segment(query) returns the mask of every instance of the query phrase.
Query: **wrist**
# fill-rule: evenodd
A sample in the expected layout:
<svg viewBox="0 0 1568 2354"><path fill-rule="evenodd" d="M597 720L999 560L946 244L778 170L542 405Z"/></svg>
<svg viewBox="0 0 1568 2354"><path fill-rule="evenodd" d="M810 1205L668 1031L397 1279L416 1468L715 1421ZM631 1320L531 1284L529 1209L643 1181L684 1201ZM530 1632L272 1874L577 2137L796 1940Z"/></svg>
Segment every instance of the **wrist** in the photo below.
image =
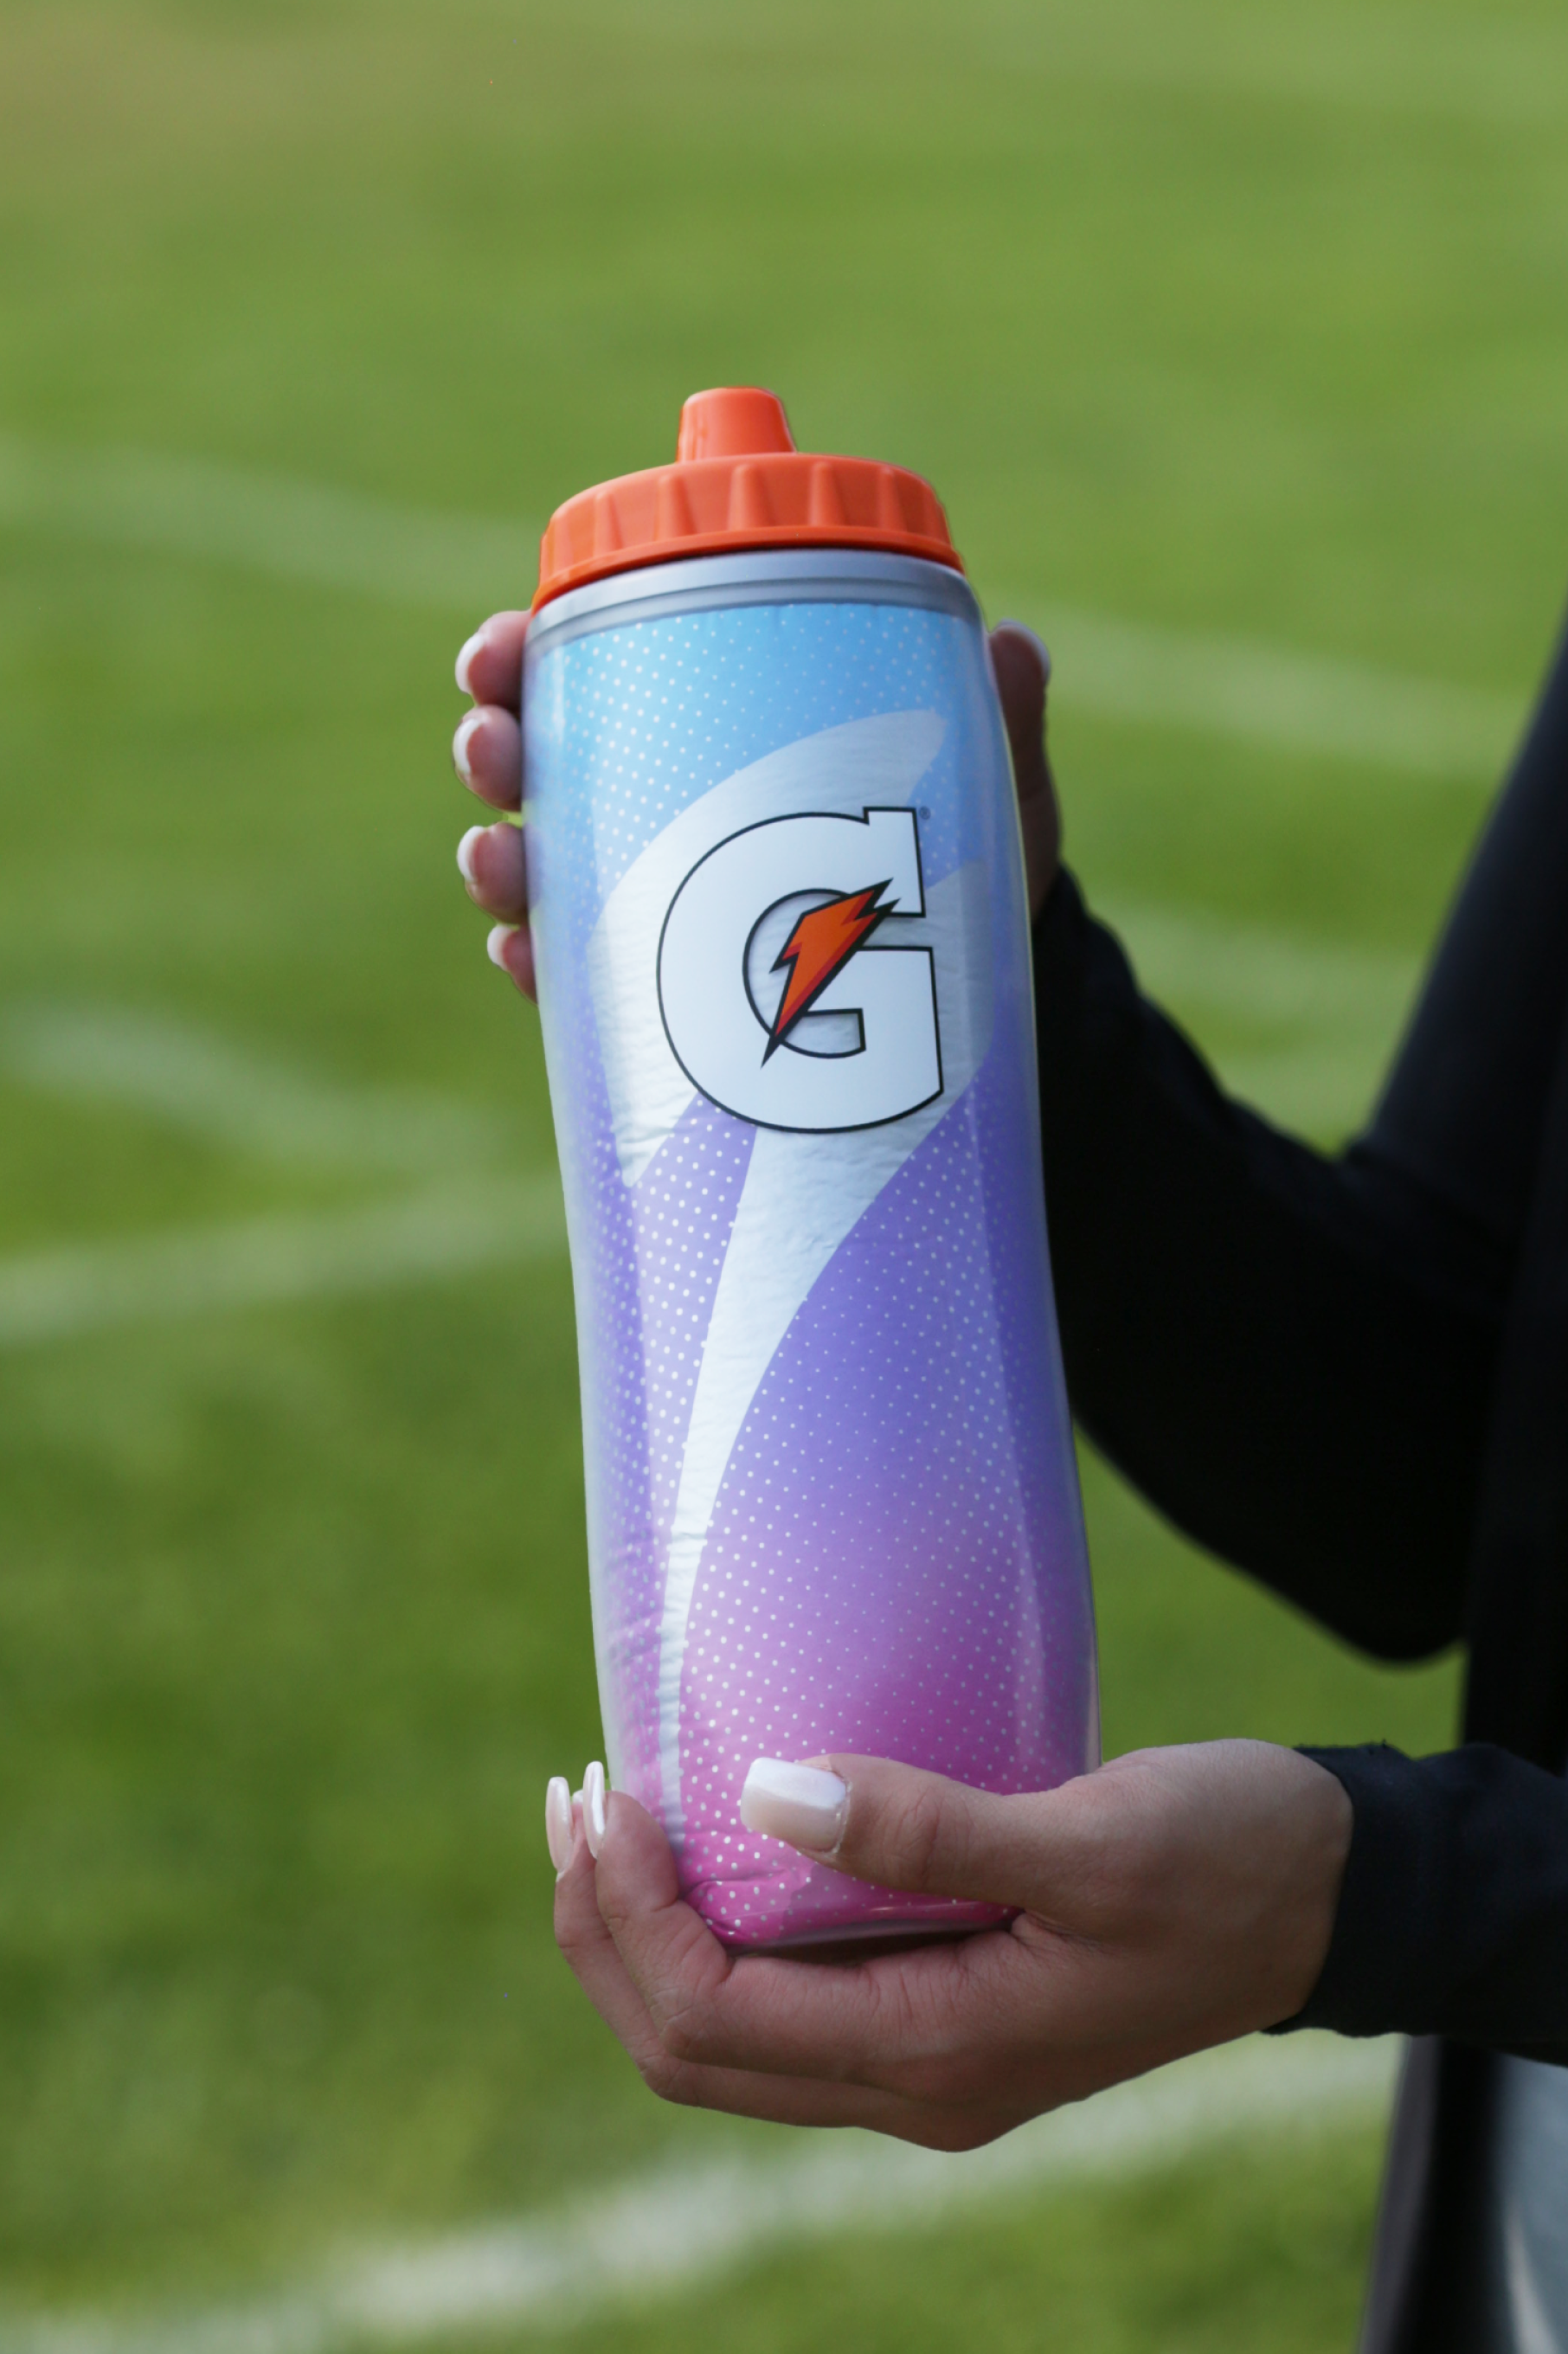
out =
<svg viewBox="0 0 1568 2354"><path fill-rule="evenodd" d="M1351 1848L1354 1820L1353 1808L1343 1785L1331 1772L1299 1752L1284 1753L1291 1783L1289 1868L1283 1933L1279 1947L1281 2007L1278 2020L1292 2017L1307 2005L1327 1962Z"/></svg>

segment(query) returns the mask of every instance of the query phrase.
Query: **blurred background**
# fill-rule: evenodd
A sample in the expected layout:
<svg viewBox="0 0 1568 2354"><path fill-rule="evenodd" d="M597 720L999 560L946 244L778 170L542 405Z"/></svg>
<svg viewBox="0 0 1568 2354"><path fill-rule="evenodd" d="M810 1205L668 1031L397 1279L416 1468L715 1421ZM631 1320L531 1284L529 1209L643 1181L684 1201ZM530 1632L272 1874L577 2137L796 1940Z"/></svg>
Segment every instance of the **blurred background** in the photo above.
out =
<svg viewBox="0 0 1568 2354"><path fill-rule="evenodd" d="M447 768L457 643L493 604L527 601L540 523L572 491L670 455L682 397L715 381L776 386L804 446L896 460L936 482L983 602L1047 633L1070 860L1144 973L1238 1086L1325 1140L1361 1118L1555 628L1568 562L1568 22L1542 0L800 0L781 10L735 0L5 0L0 51L0 2345L307 2354L356 2342L675 2348L701 2328L742 2349L1075 2344L1089 2354L1326 2354L1351 2342L1372 2209L1390 2058L1330 2044L1246 2047L959 2163L662 2111L577 1997L551 1945L542 1787L599 1752L587 1610L571 1305L535 1019L487 964L451 856L471 811ZM1086 1458L1109 1749L1221 1733L1441 1746L1453 1721L1455 1663L1376 1672L1181 1542Z"/></svg>

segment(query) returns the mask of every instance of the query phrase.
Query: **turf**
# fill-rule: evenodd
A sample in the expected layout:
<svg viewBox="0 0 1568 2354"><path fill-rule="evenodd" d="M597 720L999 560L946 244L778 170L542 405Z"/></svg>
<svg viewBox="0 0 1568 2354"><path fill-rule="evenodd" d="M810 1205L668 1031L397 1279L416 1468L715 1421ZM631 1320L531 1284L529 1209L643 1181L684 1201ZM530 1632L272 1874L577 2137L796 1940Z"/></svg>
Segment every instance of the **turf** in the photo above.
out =
<svg viewBox="0 0 1568 2354"><path fill-rule="evenodd" d="M944 2354L955 2345L984 2344L1009 2354L1075 2344L1115 2354L1319 2354L1352 2344L1379 2148L1376 2136L1318 2135L1207 2158L1107 2190L1007 2203L996 2216L905 2239L896 2229L779 2251L711 2287L682 2311L671 2299L546 2338L555 2354L587 2354L611 2337L622 2354L655 2354L697 2318L741 2354L811 2354L824 2344L851 2343L871 2354Z"/></svg>
<svg viewBox="0 0 1568 2354"><path fill-rule="evenodd" d="M1566 528L1567 34L1546 5L998 0L811 0L775 12L705 0L8 5L0 11L0 434L58 451L149 451L314 482L398 506L519 520L516 598L532 587L526 528L572 489L667 452L681 396L713 380L778 384L807 443L890 456L931 475L991 610L1038 603L1299 648L1526 697L1555 620ZM734 2129L657 2110L575 1997L549 1948L539 1786L596 1753L567 1278L561 1263L350 1301L250 1310L0 1356L0 2280L13 2299L198 2296L289 2274L344 2238L507 2212L671 2147L707 2147ZM336 591L51 526L46 514L0 531L0 1010L128 1008L347 1091L414 1086L498 1115L503 1166L547 1167L549 1124L534 1023L485 965L450 863L462 798L444 777L453 646L475 611ZM890 2243L758 2275L757 2346L803 2343L836 2311L872 2344L953 2335L979 2298L999 2343L1028 2343L1051 2296L1090 2348L1344 2344L1371 2194L1365 2149L1345 2173L1284 2154L1088 2202L1070 2257L952 2234L920 2262ZM1075 707L1064 678L1055 740L1074 863L1106 904L1229 923L1402 967L1429 940L1491 784L1317 758ZM1183 1544L1089 1463L1109 1745L1224 1732L1441 1743L1456 1670L1373 1671ZM247 1152L147 1108L44 1087L0 1067L0 1256L380 1197L388 1174ZM1245 973L1229 1006L1178 996L1202 1037L1284 1108L1295 1038L1247 1003ZM1318 1124L1343 1132L1363 1109L1398 1012L1317 1027L1333 1079ZM637 2343L675 2342L677 2319L652 2314Z"/></svg>

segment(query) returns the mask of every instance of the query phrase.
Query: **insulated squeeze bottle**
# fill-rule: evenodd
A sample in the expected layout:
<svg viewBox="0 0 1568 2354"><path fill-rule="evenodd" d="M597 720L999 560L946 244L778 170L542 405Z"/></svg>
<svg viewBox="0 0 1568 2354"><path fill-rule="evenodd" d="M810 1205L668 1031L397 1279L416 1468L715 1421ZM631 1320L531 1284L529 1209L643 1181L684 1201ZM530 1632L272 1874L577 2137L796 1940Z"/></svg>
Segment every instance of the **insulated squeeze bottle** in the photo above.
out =
<svg viewBox="0 0 1568 2354"><path fill-rule="evenodd" d="M729 1945L782 1946L868 1934L986 1926L1000 1909L867 1886L742 1828L737 1798L753 1759L874 1753L1005 1793L1056 1785L1098 1759L1092 1604L1051 1286L1042 1182L1027 910L1013 785L980 617L931 488L895 466L798 452L774 395L727 387L684 404L676 461L571 498L548 525L525 654L525 819L541 1018L566 1194L579 1341L593 1624L610 1778L664 1823L689 1900Z"/></svg>

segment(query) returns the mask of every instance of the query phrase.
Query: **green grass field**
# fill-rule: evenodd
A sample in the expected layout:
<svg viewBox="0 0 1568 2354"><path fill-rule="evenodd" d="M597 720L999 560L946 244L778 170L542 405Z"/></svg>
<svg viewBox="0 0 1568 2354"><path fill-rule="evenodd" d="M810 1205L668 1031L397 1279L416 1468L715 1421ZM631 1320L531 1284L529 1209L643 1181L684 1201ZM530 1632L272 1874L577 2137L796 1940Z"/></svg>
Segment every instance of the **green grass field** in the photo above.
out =
<svg viewBox="0 0 1568 2354"><path fill-rule="evenodd" d="M505 1202L541 1199L553 1154L535 1023L487 965L450 863L464 799L446 772L455 643L492 601L531 592L535 529L566 493L668 453L682 396L715 380L777 385L805 445L890 457L934 479L987 608L1045 619L1059 662L1054 735L1074 864L1202 1043L1267 1106L1331 1139L1360 1117L1555 625L1568 548L1568 27L1544 1L806 0L783 12L710 0L4 2L0 67L0 2338L59 2310L196 2311L286 2292L345 2246L434 2238L676 2164L771 2165L786 2137L659 2110L575 1994L550 1946L542 1783L596 1755L568 1274L545 1211L524 1235ZM700 2312L744 2349L1074 2344L1088 2354L1327 2354L1350 2343L1375 2179L1376 2125L1361 2112L897 2232L763 2250L719 2280L569 2322L561 2343L673 2348ZM1088 1462L1108 1746L1232 1732L1440 1745L1452 1722L1456 1667L1376 1672L1188 1548Z"/></svg>

